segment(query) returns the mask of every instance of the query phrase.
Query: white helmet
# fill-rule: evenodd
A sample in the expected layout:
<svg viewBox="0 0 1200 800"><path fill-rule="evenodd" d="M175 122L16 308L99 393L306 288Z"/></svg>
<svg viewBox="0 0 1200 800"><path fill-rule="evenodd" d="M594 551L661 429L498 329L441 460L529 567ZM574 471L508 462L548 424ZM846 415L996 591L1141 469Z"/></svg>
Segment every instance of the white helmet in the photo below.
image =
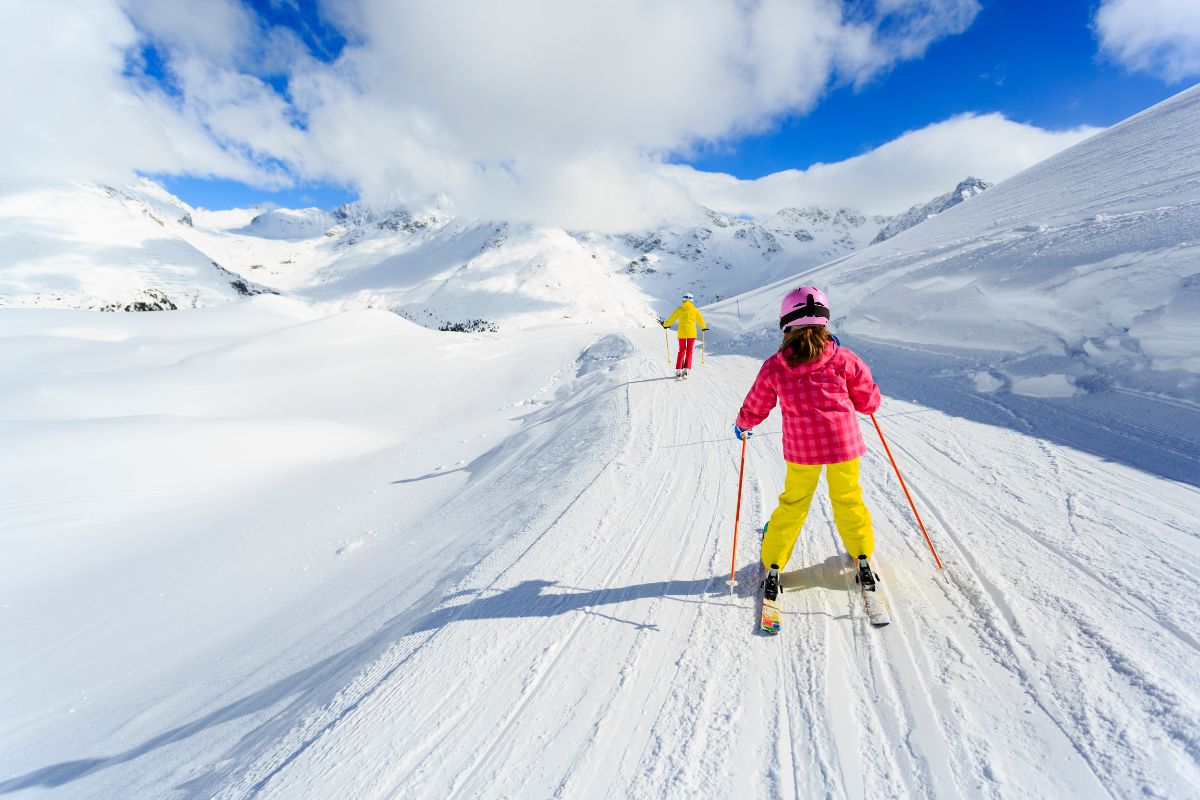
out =
<svg viewBox="0 0 1200 800"><path fill-rule="evenodd" d="M683 301L694 301L694 295L689 292L684 294L683 295Z"/></svg>

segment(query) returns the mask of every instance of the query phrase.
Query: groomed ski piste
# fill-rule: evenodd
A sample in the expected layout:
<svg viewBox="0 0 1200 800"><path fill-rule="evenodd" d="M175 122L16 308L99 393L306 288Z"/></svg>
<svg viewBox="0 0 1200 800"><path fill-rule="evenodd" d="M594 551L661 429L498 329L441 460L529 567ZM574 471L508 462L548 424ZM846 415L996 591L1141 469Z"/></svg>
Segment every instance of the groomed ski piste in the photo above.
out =
<svg viewBox="0 0 1200 800"><path fill-rule="evenodd" d="M213 402L277 380L278 405L265 421L245 407L224 420L167 414L40 423L36 450L5 461L5 515L27 565L46 537L61 542L55 579L8 569L5 618L38 622L37 628L6 625L4 793L22 796L414 797L977 796L1025 797L1186 796L1197 784L1196 575L1191 557L1200 511L1197 489L1011 430L890 398L878 413L948 567L938 574L880 449L874 442L862 468L879 539L878 562L895 616L888 629L870 629L847 585L827 503L820 495L784 579L782 634L756 636L757 534L784 479L774 416L750 442L736 593L727 590L739 446L727 429L759 362L747 356L713 355L682 385L667 377L658 330L607 334L569 328L488 342L443 340L423 359L455 361L480 380L484 352L525 366L525 374L456 398L454 374L424 385L442 412L418 420L389 406L413 377L386 371L389 361L435 337L383 312L364 312L283 326L233 344L171 352L169 386L141 383L161 369L154 358L44 387L39 402L61 409L74 388L89 386L88 404L150 394L151 403ZM66 313L38 338L45 348L120 356L119 334L150 338L154 319ZM145 470L135 492L126 477L97 472L125 453L143 455L169 430L189 469ZM359 398L352 430L323 440L306 415ZM294 374L285 356L320 345L325 356L292 382L268 369ZM278 452L298 428L309 452ZM371 371L370 387L339 379ZM34 496L24 479L60 493Z"/></svg>
<svg viewBox="0 0 1200 800"><path fill-rule="evenodd" d="M886 399L877 415L947 568L937 571L868 419L862 477L877 536L876 566L894 611L890 626L872 629L847 579L827 500L820 491L784 577L782 632L774 638L757 634L758 534L784 481L777 413L749 441L735 590L728 587L740 446L729 427L761 361L778 342L769 318L780 293L771 289L712 307L705 360L687 381L674 382L659 328L566 322L492 334L439 334L377 309L334 314L300 299L262 295L234 305L150 315L9 309L0 318L0 507L4 553L0 579L0 795L18 797L566 797L570 798L1193 797L1200 785L1200 688L1197 684L1200 499L1194 383L1121 385L1122 359L1082 354L1091 390L1066 393L1074 378L1049 354L1039 382L1028 357L982 377L947 325L938 342L853 327L857 274L849 271L834 329L873 366ZM961 286L953 244L979 255L1025 231L1041 257L1110 269L1121 251L1135 267L1178 274L1158 321L1195 306L1195 239L1155 244L1158 218L1186 228L1197 216L1195 148L1179 155L1171 187L1142 174L1160 212L1118 220L1120 248L1098 235L1114 229L1091 195L1054 208L1092 225L1088 246L1053 247L1018 214L993 230L962 221L1006 204L1005 184L895 239L893 256L915 273L907 296ZM1036 189L1114 140L1198 113L1195 90L1019 178ZM1187 375L1188 351L1176 325L1150 327L1171 376ZM989 284L985 258L975 292L1008 304L1021 293ZM842 267L883 270L883 255L869 254ZM1130 398L1138 414L1113 413L1112 395ZM825 274L835 304L839 289L833 264Z"/></svg>

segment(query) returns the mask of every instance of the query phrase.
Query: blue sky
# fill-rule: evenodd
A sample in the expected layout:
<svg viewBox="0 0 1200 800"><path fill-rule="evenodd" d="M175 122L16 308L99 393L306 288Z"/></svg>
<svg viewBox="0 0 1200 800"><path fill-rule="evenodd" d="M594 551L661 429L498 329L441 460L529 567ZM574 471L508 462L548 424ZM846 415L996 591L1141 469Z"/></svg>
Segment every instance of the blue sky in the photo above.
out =
<svg viewBox="0 0 1200 800"><path fill-rule="evenodd" d="M670 161L751 180L785 169L803 169L817 162L837 162L865 152L908 132L964 112L999 112L1013 120L1056 131L1081 125L1108 126L1187 87L1188 81L1171 82L1143 73L1132 73L1101 55L1091 24L1096 4L1088 0L1058 0L1049 3L1030 0L983 0L982 9L966 32L937 40L920 59L900 62L861 87L841 86L829 90L808 113L786 117L759 134L670 155ZM193 205L220 208L269 202L281 205L331 207L356 198L353 188L325 182L307 182L283 191L268 191L233 180L154 174L171 191ZM341 32L320 14L314 1L255 0L248 4L264 26L283 26L295 32L316 59L334 61L347 43ZM147 72L169 86L152 50ZM266 79L280 93L288 91L285 77L272 74Z"/></svg>
<svg viewBox="0 0 1200 800"><path fill-rule="evenodd" d="M982 11L967 32L935 42L923 58L902 63L862 88L842 87L830 92L810 114L785 120L776 129L682 161L703 170L726 172L742 178L755 178L781 170L840 161L890 141L903 133L963 112L1000 112L1013 120L1055 130L1085 125L1108 127L1188 87L1192 81L1168 82L1142 73L1132 74L1101 56L1090 24L1096 3L1077 0L985 0Z"/></svg>
<svg viewBox="0 0 1200 800"><path fill-rule="evenodd" d="M268 191L233 180L220 178L200 178L189 176L151 175L171 192L193 206L214 209L245 207L266 203L292 208L313 206L327 209L355 200L358 196L351 188L330 183L306 182L282 191ZM296 33L314 58L327 63L335 61L346 45L346 40L337 27L329 22L319 10L316 0L250 0L244 4L255 13L265 27L282 26ZM147 72L155 77L169 91L176 91L167 78L157 53L150 47ZM287 94L287 81L282 75L267 75L266 79L278 93Z"/></svg>

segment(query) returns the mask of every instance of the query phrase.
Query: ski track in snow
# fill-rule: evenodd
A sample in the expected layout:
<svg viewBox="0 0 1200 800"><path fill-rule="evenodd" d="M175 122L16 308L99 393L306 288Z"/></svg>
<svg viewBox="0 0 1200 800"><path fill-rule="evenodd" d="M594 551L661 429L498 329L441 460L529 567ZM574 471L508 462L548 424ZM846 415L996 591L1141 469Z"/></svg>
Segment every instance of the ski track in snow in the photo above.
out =
<svg viewBox="0 0 1200 800"><path fill-rule="evenodd" d="M879 568L894 620L883 630L870 627L847 573L823 484L784 577L783 630L777 638L757 635L758 543L784 474L774 414L749 444L735 592L727 587L739 448L727 428L759 364L742 356L713 356L684 383L666 379L658 334L629 332L631 351L610 335L579 359L576 377L558 376L558 394L540 403L485 480L469 481L455 502L435 510L422 524L436 530L491 529L492 552L464 570L431 611L391 608L402 634L329 699L295 716L257 718L225 752L204 754L209 763L181 765L147 755L121 769L136 770L143 796L246 798L335 797L805 798L914 797L1185 797L1200 784L1200 701L1194 677L1196 569L1162 556L1195 550L1198 491L1025 435L889 400L879 416L948 569L938 574L868 420L863 488L875 520ZM114 769L55 791L83 796L114 790L125 773Z"/></svg>

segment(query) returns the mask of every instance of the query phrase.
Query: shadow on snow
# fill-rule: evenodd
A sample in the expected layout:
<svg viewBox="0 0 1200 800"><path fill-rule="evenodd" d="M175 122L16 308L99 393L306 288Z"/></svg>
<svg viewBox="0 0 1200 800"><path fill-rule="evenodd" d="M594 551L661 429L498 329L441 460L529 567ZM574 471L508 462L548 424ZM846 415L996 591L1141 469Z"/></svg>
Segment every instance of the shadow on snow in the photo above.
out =
<svg viewBox="0 0 1200 800"><path fill-rule="evenodd" d="M1003 355L925 346L922 350L857 336L843 338L843 343L867 360L884 396L916 403L952 416L1004 428L1079 450L1162 477L1200 487L1200 408L1181 402L1098 384L1079 396L1063 398L1030 397L1012 393L1007 386L992 392L977 391L972 377L993 371ZM774 331L727 339L709 338L723 352L766 359L778 346L778 336Z"/></svg>
<svg viewBox="0 0 1200 800"><path fill-rule="evenodd" d="M233 720L261 713L270 715L242 737L233 750L214 760L225 767L215 767L179 787L194 796L207 796L229 778L232 770L276 742L316 708L326 707L351 680L386 656L388 650L407 636L438 631L454 623L507 619L551 618L575 612L656 633L660 628L653 621L633 619L596 609L641 599L662 599L679 602L704 603L740 608L750 617L753 608L742 600L757 597L762 567L756 562L740 567L732 603L720 601L730 597L726 574L691 580L666 580L621 587L591 590L566 587L549 580L528 580L500 592L472 591L450 594L433 610L425 614L406 612L392 618L367 639L291 674L188 723L170 729L120 753L104 757L61 762L0 782L0 795L38 787L60 787L112 767L124 764ZM258 790L317 739L320 734L354 711L421 649L419 644L384 672L333 720L307 738L253 788ZM784 586L790 591L812 588L845 589L838 556L821 563L783 574Z"/></svg>

